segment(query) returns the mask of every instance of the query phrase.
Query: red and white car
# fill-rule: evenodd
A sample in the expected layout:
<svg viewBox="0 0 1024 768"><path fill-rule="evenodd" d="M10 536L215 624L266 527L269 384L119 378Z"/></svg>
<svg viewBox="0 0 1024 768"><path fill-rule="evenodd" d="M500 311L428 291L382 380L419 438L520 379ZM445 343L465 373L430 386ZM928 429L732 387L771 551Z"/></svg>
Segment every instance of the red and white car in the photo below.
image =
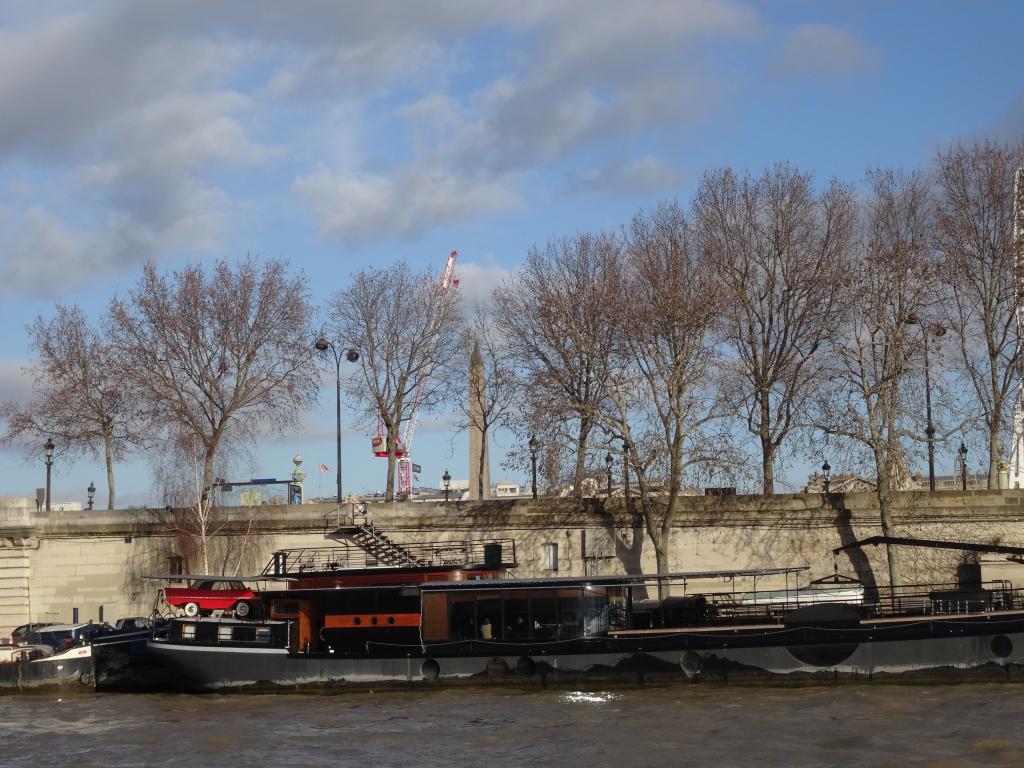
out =
<svg viewBox="0 0 1024 768"><path fill-rule="evenodd" d="M235 615L241 618L247 617L256 609L260 602L255 592L235 577L175 577L191 579L188 587L164 587L164 600L170 606L181 609L187 617L207 615L216 610L225 611L233 611Z"/></svg>

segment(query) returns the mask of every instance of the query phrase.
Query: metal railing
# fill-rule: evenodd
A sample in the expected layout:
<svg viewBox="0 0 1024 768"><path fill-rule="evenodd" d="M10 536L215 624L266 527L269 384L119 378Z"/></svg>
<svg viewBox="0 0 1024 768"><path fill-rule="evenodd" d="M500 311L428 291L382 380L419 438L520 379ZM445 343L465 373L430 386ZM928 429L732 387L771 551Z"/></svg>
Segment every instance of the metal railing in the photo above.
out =
<svg viewBox="0 0 1024 768"><path fill-rule="evenodd" d="M786 615L797 609L816 604L843 603L862 606L864 618L884 618L904 616L967 614L976 613L980 614L1003 610L1024 610L1024 589L1014 588L1008 581L988 582L978 588L966 588L952 584L930 584L908 585L895 590L886 586L876 588L859 600L847 600L832 598L815 599L811 589L772 591L769 600L764 597L769 592L733 593L714 593L706 595L714 616L720 621L780 623Z"/></svg>
<svg viewBox="0 0 1024 768"><path fill-rule="evenodd" d="M515 543L513 539L494 539L490 540L467 540L419 543L415 542L400 544L401 549L423 567L482 567L500 569L514 567L516 563ZM394 565L355 545L344 545L336 547L296 548L277 551L261 573L267 576L292 576Z"/></svg>

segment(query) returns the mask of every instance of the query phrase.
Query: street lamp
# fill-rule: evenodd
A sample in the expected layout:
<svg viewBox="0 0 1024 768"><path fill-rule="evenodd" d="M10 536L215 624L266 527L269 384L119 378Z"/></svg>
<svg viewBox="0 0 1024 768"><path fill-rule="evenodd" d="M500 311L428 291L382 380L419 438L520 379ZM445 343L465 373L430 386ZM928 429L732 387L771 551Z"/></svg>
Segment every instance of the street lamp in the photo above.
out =
<svg viewBox="0 0 1024 768"><path fill-rule="evenodd" d="M532 473L532 497L535 501L537 498L537 452L539 444L534 434L530 439L528 445L531 457Z"/></svg>
<svg viewBox="0 0 1024 768"><path fill-rule="evenodd" d="M605 460L607 475L607 496L610 498L612 494L612 470L613 458L609 451L606 455Z"/></svg>
<svg viewBox="0 0 1024 768"><path fill-rule="evenodd" d="M442 477L444 486L445 504L447 505L449 501L449 493L451 477L447 467Z"/></svg>
<svg viewBox="0 0 1024 768"><path fill-rule="evenodd" d="M95 486L93 481L91 481L87 489L88 499L88 509L89 511L93 510L94 502L94 498L96 490Z"/></svg>
<svg viewBox="0 0 1024 768"><path fill-rule="evenodd" d="M46 477L45 512L51 512L51 472L54 459L54 452L55 446L50 436L44 446L45 453Z"/></svg>
<svg viewBox="0 0 1024 768"><path fill-rule="evenodd" d="M961 474L962 488L965 492L967 488L967 469L966 462L968 449L962 440L958 452Z"/></svg>
<svg viewBox="0 0 1024 768"><path fill-rule="evenodd" d="M343 502L342 485L341 446L340 390L340 364L342 356L348 361L353 363L359 361L359 355L356 350L349 348L344 348L340 350L323 336L315 340L314 347L320 352L325 354L330 350L336 363L336 436L337 448L336 463L337 479L337 501L339 505Z"/></svg>
<svg viewBox="0 0 1024 768"><path fill-rule="evenodd" d="M822 470L824 482L824 493L829 495L830 491L831 467L827 460L822 464Z"/></svg>
<svg viewBox="0 0 1024 768"><path fill-rule="evenodd" d="M924 355L925 388L926 404L926 436L929 471L929 490L933 493L936 489L934 463L934 442L935 428L933 424L930 391L930 379L928 341L931 332L939 339L946 331L945 327L937 323L932 324L930 328L920 322L916 315L912 314L907 317L906 323L911 325L919 324L922 328Z"/></svg>

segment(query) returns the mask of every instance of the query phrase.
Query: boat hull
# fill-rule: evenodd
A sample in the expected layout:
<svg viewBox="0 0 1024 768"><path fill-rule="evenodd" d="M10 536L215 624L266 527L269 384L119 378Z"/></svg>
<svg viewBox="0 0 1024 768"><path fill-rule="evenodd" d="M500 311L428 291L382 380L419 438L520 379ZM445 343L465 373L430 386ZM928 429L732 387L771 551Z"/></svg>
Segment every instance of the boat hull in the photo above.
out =
<svg viewBox="0 0 1024 768"><path fill-rule="evenodd" d="M0 691L9 692L17 692L57 688L93 690L95 685L94 659L91 646L85 645L71 648L48 657L24 661L17 661L0 664Z"/></svg>
<svg viewBox="0 0 1024 768"><path fill-rule="evenodd" d="M278 648L233 648L152 640L148 650L173 671L178 688L195 691L242 689L259 690L423 684L427 685L496 682L537 683L738 682L801 683L817 681L897 679L936 680L1024 679L1024 618L1011 621L933 621L839 629L820 627L707 633L666 630L647 634L517 646L507 643L476 641L452 644L381 648L381 657L346 657L318 654L293 654Z"/></svg>

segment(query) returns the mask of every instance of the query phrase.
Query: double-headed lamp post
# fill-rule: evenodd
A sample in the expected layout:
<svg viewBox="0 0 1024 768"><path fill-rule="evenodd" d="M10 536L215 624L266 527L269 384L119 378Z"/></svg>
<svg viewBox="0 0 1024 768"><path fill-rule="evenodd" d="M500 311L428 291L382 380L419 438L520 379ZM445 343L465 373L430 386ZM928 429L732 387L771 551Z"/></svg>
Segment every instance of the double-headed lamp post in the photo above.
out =
<svg viewBox="0 0 1024 768"><path fill-rule="evenodd" d="M442 479L444 486L444 499L446 506L449 501L449 492L450 488L451 476L447 468L446 469L442 477Z"/></svg>
<svg viewBox="0 0 1024 768"><path fill-rule="evenodd" d="M55 446L51 436L44 445L46 472L45 512L51 512L51 472L54 459L54 452Z"/></svg>
<svg viewBox="0 0 1024 768"><path fill-rule="evenodd" d="M831 467L827 460L823 463L822 468L824 487L824 493L829 495L830 491Z"/></svg>
<svg viewBox="0 0 1024 768"><path fill-rule="evenodd" d="M968 449L962 440L958 450L959 460L962 484L962 490L966 491L967 487L967 465L966 465Z"/></svg>
<svg viewBox="0 0 1024 768"><path fill-rule="evenodd" d="M96 491L96 488L93 481L91 481L87 489L88 499L88 510L92 512L94 505L94 499Z"/></svg>
<svg viewBox="0 0 1024 768"><path fill-rule="evenodd" d="M532 499L537 500L537 453L539 444L534 434L530 439L528 445L531 457L532 495Z"/></svg>
<svg viewBox="0 0 1024 768"><path fill-rule="evenodd" d="M336 459L337 501L339 505L343 502L342 483L341 448L340 388L340 363L343 355L349 362L356 362L360 359L357 350L349 348L339 349L322 335L315 341L314 346L319 352L326 354L329 349L336 363L336 440L337 450Z"/></svg>
<svg viewBox="0 0 1024 768"><path fill-rule="evenodd" d="M605 460L607 476L607 495L609 499L612 494L612 470L613 458L610 451L606 454Z"/></svg>
<svg viewBox="0 0 1024 768"><path fill-rule="evenodd" d="M936 490L934 460L934 441L935 429L932 418L930 386L929 353L928 342L930 334L934 334L937 339L945 334L946 328L940 324L936 323L929 325L925 322L918 319L916 315L912 314L906 320L907 324L917 324L921 325L923 341L926 409L926 437L929 472L929 489L931 493Z"/></svg>

